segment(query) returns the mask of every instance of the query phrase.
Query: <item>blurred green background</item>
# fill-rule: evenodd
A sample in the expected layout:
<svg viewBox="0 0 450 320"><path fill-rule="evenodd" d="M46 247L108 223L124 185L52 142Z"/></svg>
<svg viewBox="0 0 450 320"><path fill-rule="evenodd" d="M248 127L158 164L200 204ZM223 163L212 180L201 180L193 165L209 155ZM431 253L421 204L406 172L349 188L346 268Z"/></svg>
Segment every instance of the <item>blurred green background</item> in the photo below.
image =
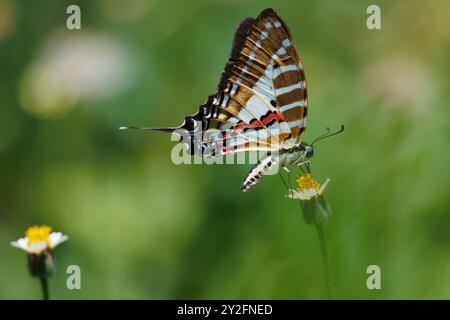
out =
<svg viewBox="0 0 450 320"><path fill-rule="evenodd" d="M309 121L305 141L310 141L330 126L347 125L344 134L318 144L312 166L318 181L332 178L325 195L333 210L333 217L326 230L337 298L400 299L450 299L450 244L449 107L450 1L268 1L242 0L164 1L160 0L36 1L0 0L0 299L40 299L40 286L26 271L26 254L9 246L32 224L47 224L71 237L55 251L59 270L49 283L53 299L138 299L207 298L309 299L325 297L325 281L315 229L303 222L298 203L284 198L284 189L278 177L268 177L246 195L238 189L250 165L173 165L170 156L174 143L164 133L126 132L116 130L121 125L159 126L178 125L186 114L191 114L214 91L230 51L233 34L238 23L246 16L256 16L264 8L273 7L289 26L302 56L309 84ZM82 274L82 290L66 290L67 265L79 264ZM368 31L366 7L372 3L381 6L382 30ZM381 267L382 290L368 291L366 268L373 263ZM80 5L82 30L66 30L67 5Z"/></svg>

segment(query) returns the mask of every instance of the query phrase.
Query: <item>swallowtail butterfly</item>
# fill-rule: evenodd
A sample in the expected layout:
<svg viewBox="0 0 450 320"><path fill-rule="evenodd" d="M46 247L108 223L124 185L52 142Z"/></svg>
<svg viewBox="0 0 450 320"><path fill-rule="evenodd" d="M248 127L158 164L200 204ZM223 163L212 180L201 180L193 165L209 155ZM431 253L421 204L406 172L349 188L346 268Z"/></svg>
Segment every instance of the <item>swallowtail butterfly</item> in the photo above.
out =
<svg viewBox="0 0 450 320"><path fill-rule="evenodd" d="M216 92L208 97L205 103L199 106L198 112L193 115L185 117L184 121L179 127L157 128L145 128L143 129L171 132L186 130L188 137L181 135L180 140L185 144L192 155L211 156L219 156L231 153L249 151L267 151L267 155L258 162L247 175L241 186L242 191L247 191L275 166L282 167L300 164L315 153L312 145L301 142L306 127L307 109L307 90L304 69L298 52L287 26L273 9L264 9L257 18L246 18L240 24L235 34L231 55L224 69ZM197 133L204 134L201 139L192 139Z"/></svg>

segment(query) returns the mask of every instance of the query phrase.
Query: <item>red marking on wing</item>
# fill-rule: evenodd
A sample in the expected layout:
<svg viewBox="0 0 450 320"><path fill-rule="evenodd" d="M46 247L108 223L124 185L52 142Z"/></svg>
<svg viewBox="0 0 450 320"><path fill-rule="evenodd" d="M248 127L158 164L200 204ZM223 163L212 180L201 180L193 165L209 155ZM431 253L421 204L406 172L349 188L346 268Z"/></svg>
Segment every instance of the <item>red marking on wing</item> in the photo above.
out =
<svg viewBox="0 0 450 320"><path fill-rule="evenodd" d="M239 131L245 128L247 128L251 126L247 123L243 122L235 125L234 125L232 129L236 131Z"/></svg>
<svg viewBox="0 0 450 320"><path fill-rule="evenodd" d="M254 120L250 122L250 125L254 128L258 128L263 126L264 124L264 123L257 119L254 119Z"/></svg>
<svg viewBox="0 0 450 320"><path fill-rule="evenodd" d="M274 119L276 119L278 121L284 121L283 117L282 116L279 112L275 112L277 113L270 113L269 115L262 119L262 123L265 125Z"/></svg>
<svg viewBox="0 0 450 320"><path fill-rule="evenodd" d="M271 113L267 115L267 116L260 120L259 119L255 119L253 120L249 123L242 122L233 126L231 130L238 131L239 131L246 128L261 128L265 127L268 123L275 119L278 121L284 121L284 119L280 112L274 112L276 113Z"/></svg>

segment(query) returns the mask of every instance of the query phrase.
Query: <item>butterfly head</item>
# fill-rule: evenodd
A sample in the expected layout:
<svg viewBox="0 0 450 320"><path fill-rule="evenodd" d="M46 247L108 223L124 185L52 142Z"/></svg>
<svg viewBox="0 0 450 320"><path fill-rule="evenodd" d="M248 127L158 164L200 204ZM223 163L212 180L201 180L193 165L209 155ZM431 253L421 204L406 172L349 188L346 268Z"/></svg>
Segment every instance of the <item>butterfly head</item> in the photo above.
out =
<svg viewBox="0 0 450 320"><path fill-rule="evenodd" d="M301 144L290 149L282 153L282 159L281 161L282 165L293 165L305 162L306 161L314 155L314 146L310 145L303 142Z"/></svg>
<svg viewBox="0 0 450 320"><path fill-rule="evenodd" d="M313 146L311 145L304 144L304 154L306 158L310 158L314 156L315 150Z"/></svg>

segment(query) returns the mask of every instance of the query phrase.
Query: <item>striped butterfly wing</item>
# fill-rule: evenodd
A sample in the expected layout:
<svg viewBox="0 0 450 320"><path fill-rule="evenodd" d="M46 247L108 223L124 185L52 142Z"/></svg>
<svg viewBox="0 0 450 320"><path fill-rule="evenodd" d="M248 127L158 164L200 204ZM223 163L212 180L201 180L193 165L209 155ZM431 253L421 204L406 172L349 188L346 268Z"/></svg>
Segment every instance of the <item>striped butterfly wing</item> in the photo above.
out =
<svg viewBox="0 0 450 320"><path fill-rule="evenodd" d="M191 141L186 143L192 154L200 154L204 156L216 156L234 152L259 150L272 151L282 148L290 148L300 143L306 124L307 97L305 77L300 58L287 26L272 9L266 9L256 19L247 18L242 21L235 34L231 55L225 67L216 93L210 96L194 115L188 116L179 128L187 130L192 136L196 133L205 133L205 137L198 140L201 146L197 146ZM162 128L166 131L172 131L178 128Z"/></svg>

